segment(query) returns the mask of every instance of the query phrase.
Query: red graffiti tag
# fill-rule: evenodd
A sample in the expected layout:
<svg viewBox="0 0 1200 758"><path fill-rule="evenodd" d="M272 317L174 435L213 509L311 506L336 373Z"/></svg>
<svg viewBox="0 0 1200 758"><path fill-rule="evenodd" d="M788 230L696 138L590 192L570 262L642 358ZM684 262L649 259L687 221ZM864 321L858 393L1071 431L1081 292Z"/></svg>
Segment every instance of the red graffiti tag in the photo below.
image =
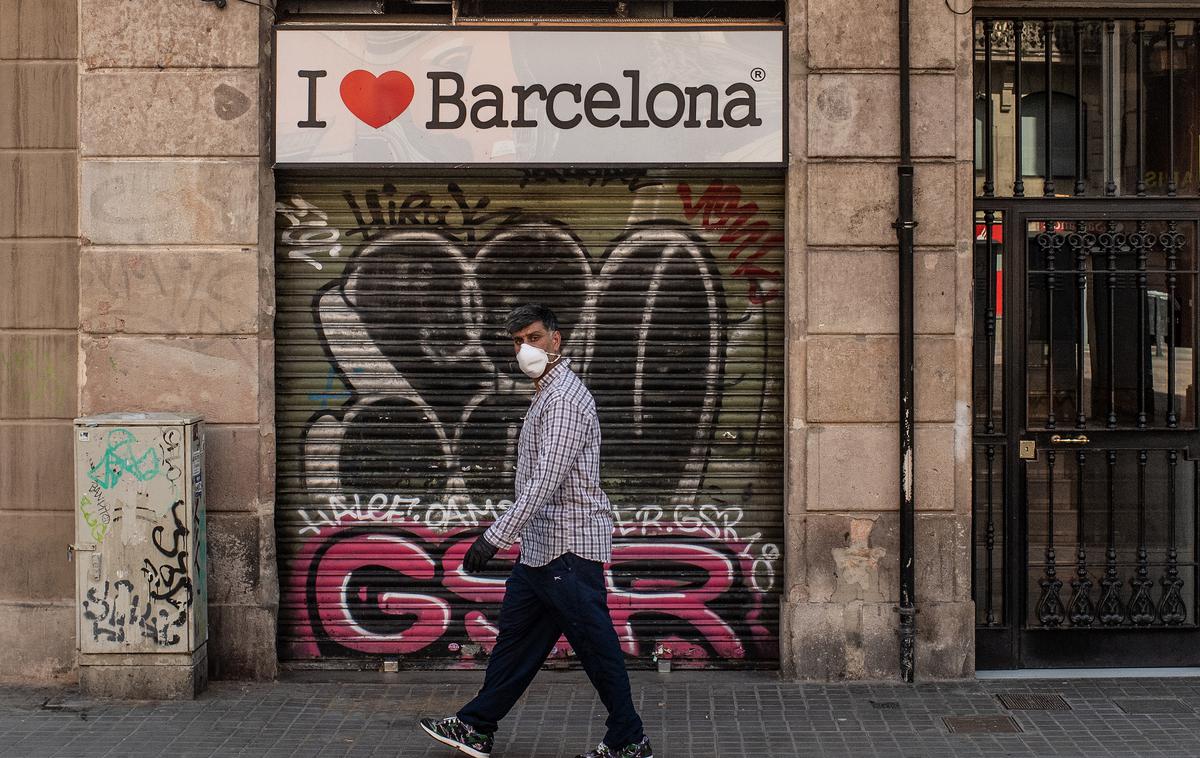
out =
<svg viewBox="0 0 1200 758"><path fill-rule="evenodd" d="M741 261L731 274L748 280L748 301L760 306L781 296L782 275L780 271L766 268L755 262L774 251L781 249L785 237L765 219L754 219L760 210L756 202L743 199L741 188L714 181L694 200L691 185L681 182L677 187L685 218L692 222L700 215L700 224L705 230L721 232L719 243L735 245L729 254L729 261Z"/></svg>
<svg viewBox="0 0 1200 758"><path fill-rule="evenodd" d="M470 575L462 567L463 558L478 530L466 528L439 532L427 527L382 528L375 522L344 523L304 545L293 571L294 585L285 588L280 621L289 655L302 658L354 655L399 655L438 658L457 653L462 666L490 654L496 642L499 604L503 597L505 578L498 575ZM661 534L651 542L617 543L606 576L611 614L623 650L632 657L648 657L655 647L668 648L677 660L743 659L749 646L774 645L762 621L764 593L752 590L746 580L752 567L743 545L704 539L684 543ZM560 638L551 657L570 655L567 641ZM516 547L499 553L498 560L517 560Z"/></svg>

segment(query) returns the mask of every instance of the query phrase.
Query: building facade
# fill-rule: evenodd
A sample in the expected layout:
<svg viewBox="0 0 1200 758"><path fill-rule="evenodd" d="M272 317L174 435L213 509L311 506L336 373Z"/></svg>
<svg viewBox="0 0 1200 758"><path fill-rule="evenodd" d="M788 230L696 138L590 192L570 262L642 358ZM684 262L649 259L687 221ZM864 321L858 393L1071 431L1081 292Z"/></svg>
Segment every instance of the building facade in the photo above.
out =
<svg viewBox="0 0 1200 758"><path fill-rule="evenodd" d="M82 618L75 570L66 561L81 506L71 484L72 418L111 411L198 411L206 421L208 661L213 677L269 678L286 668L478 667L487 661L500 577L469 581L454 562L511 495L511 441L529 394L514 376L495 318L520 299L547 299L566 316L569 353L597 396L605 434L605 483L618 509L618 550L608 571L614 618L631 665L781 669L788 677L874 679L901 675L901 472L913 483L917 678L967 678L979 666L1120 664L1114 649L1187 634L1194 625L1195 514L1190 455L1195 219L1195 103L1195 25L1170 16L1170 3L1080 3L1046 23L1045 7L911 0L911 54L902 66L899 2L577 3L572 20L552 19L534 3L279 2L277 12L249 3L2 0L0 90L16 107L0 121L0 377L0 678L74 677L76 638L117 622ZM718 32L775 31L782 41L782 132L780 161L765 165L605 160L595 165L410 165L398 160L320 169L286 161L275 121L284 81L276 66L287 29L358 29L375 23L472 33L499 26L545 36L585 27L611 35L615 47L662 27ZM902 89L909 91L915 204L913 450L902 458L898 217ZM1169 145L1144 137L1169 122ZM446 60L472 52L459 41Z"/></svg>

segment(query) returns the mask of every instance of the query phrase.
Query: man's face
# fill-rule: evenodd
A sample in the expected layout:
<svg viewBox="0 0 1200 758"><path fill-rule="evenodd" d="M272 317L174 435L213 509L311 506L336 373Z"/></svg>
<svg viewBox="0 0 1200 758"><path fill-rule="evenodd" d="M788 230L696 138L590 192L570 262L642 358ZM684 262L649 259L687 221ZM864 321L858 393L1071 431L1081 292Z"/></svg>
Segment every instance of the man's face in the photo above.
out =
<svg viewBox="0 0 1200 758"><path fill-rule="evenodd" d="M561 342L561 335L559 331L549 331L541 321L536 321L512 334L514 354L518 352L523 344L529 344L552 354L558 354Z"/></svg>

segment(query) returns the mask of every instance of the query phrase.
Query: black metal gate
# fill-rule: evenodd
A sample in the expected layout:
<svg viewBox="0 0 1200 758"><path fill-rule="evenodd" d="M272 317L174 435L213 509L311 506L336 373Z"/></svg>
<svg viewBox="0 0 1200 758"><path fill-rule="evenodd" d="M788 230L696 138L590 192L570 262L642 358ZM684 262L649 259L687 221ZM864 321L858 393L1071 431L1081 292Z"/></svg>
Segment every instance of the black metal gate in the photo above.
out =
<svg viewBox="0 0 1200 758"><path fill-rule="evenodd" d="M977 668L1188 665L1200 663L1197 627L1197 464L1200 454L1196 417L1197 263L1200 205L1197 201L1198 24L1167 19L988 19L976 22L977 168L975 285L974 590L977 612Z"/></svg>

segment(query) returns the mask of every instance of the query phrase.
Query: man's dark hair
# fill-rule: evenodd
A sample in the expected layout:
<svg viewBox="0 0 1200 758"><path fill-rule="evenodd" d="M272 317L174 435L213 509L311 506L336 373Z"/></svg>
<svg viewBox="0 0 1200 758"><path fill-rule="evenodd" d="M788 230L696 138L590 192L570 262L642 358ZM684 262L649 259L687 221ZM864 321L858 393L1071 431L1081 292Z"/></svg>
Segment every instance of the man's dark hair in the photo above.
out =
<svg viewBox="0 0 1200 758"><path fill-rule="evenodd" d="M559 322L554 312L546 306L538 303L527 303L513 309L507 316L505 320L505 327L509 334L513 334L535 322L540 321L551 332L559 330Z"/></svg>

